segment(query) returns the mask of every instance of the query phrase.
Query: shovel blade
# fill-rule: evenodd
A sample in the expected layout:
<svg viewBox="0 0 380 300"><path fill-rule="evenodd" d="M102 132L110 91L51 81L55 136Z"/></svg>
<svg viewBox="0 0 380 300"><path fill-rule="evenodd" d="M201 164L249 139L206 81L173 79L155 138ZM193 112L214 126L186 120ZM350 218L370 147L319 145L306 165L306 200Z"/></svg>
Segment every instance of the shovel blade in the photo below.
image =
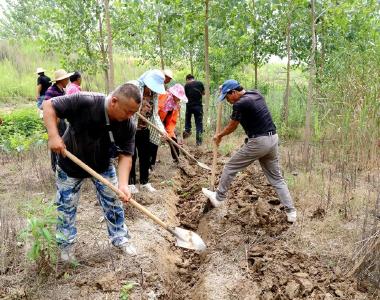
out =
<svg viewBox="0 0 380 300"><path fill-rule="evenodd" d="M206 249L206 245L202 239L199 235L192 231L183 229L175 226L174 230L174 234L176 238L176 245L180 247L199 251L203 251Z"/></svg>
<svg viewBox="0 0 380 300"><path fill-rule="evenodd" d="M204 163L197 161L198 166L199 166L204 169L211 171L211 168Z"/></svg>

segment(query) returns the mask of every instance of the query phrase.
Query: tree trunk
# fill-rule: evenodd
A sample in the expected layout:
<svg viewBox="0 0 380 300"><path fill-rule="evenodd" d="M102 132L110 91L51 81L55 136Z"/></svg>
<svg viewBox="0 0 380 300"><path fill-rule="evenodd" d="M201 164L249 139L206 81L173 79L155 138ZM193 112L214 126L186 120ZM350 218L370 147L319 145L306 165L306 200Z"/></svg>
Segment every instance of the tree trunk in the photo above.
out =
<svg viewBox="0 0 380 300"><path fill-rule="evenodd" d="M207 124L210 96L210 78L209 57L209 39L208 30L209 10L209 0L205 0L205 15L204 32L204 36L205 56L205 108L206 124Z"/></svg>
<svg viewBox="0 0 380 300"><path fill-rule="evenodd" d="M310 145L311 141L312 133L312 123L311 125L312 117L312 109L315 95L314 92L315 77L316 73L315 66L315 56L316 44L315 21L315 0L310 0L311 4L311 17L312 45L309 66L309 73L308 92L307 105L306 109L305 128L305 132L304 151L303 156L305 164L308 164L309 160Z"/></svg>
<svg viewBox="0 0 380 300"><path fill-rule="evenodd" d="M165 67L164 60L163 48L162 33L162 20L160 16L158 19L158 26L157 31L159 46L160 60L161 68L163 71Z"/></svg>
<svg viewBox="0 0 380 300"><path fill-rule="evenodd" d="M190 72L194 77L194 71L193 58L193 54L192 49L189 50L190 66Z"/></svg>
<svg viewBox="0 0 380 300"><path fill-rule="evenodd" d="M109 77L108 70L108 63L106 50L104 41L103 24L102 18L100 13L98 12L97 14L99 26L99 36L100 38L99 43L102 60L104 74L105 84L106 93L109 93L110 91Z"/></svg>
<svg viewBox="0 0 380 300"><path fill-rule="evenodd" d="M255 10L256 6L255 4L255 0L252 0L253 10L253 21L254 35L253 44L254 42L253 48L254 66L254 88L257 89L258 83L258 60L256 47L257 43L257 37L256 30L257 32L256 23L256 14Z"/></svg>
<svg viewBox="0 0 380 300"><path fill-rule="evenodd" d="M257 86L258 70L258 65L256 51L255 49L254 56L254 88L257 89L258 85Z"/></svg>
<svg viewBox="0 0 380 300"><path fill-rule="evenodd" d="M112 43L113 43L111 24L110 20L109 7L109 0L104 0L105 13L105 17L107 33L107 40L108 46L107 50L108 54L108 63L109 75L108 73L109 81L109 90L113 90L114 88L114 74L113 53L113 47Z"/></svg>
<svg viewBox="0 0 380 300"><path fill-rule="evenodd" d="M290 86L290 68L291 52L290 41L291 35L290 37L291 25L291 19L289 15L288 14L288 19L286 31L286 35L287 55L287 70L286 83L286 87L283 99L282 117L282 121L287 127L288 125L288 121L289 107L288 102L289 104Z"/></svg>

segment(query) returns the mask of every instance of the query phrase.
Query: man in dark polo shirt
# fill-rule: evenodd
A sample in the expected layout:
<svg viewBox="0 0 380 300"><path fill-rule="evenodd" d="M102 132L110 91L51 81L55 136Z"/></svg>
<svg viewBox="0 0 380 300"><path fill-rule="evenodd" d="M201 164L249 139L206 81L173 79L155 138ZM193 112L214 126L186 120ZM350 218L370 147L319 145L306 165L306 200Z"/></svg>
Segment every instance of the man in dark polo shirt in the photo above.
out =
<svg viewBox="0 0 380 300"><path fill-rule="evenodd" d="M61 259L67 262L74 261L73 246L77 232L75 225L76 212L79 198L79 192L85 178L90 177L96 188L98 199L102 207L105 219L107 223L108 233L112 244L128 254L135 254L136 250L128 241L130 237L127 228L124 223L124 213L122 204L113 191L105 185L82 169L62 154L65 147L76 156L119 188L125 194L120 200L127 202L131 195L128 186L128 179L134 151L135 134L136 128L131 118L138 109L141 101L141 95L139 90L135 85L127 83L118 87L108 96L95 93L79 93L53 98L44 102L43 108L45 125L48 131L48 145L50 149L59 155L56 173L57 198L56 202L59 215L57 229L57 241L61 251ZM57 125L57 118L68 120L69 126L64 135L60 136ZM118 177L111 159L117 155L118 159Z"/></svg>
<svg viewBox="0 0 380 300"><path fill-rule="evenodd" d="M261 167L269 182L275 188L280 200L285 207L288 222L294 223L296 220L296 211L286 183L281 174L278 157L278 136L276 133L276 127L263 97L257 90L247 91L235 80L228 80L223 83L219 100L222 101L226 98L229 103L233 105L233 109L230 122L220 133L214 136L214 141L218 146L223 137L231 133L241 124L248 138L246 144L236 152L226 164L220 179L217 191L213 192L205 188L202 189L203 193L207 196L213 206L217 207L223 204L227 196L228 189L236 174L246 168L256 160L259 160Z"/></svg>
<svg viewBox="0 0 380 300"><path fill-rule="evenodd" d="M202 144L203 124L203 112L202 97L205 93L205 89L203 84L201 81L197 81L191 73L186 76L185 93L188 100L186 104L185 123L185 129L183 133L183 138L188 138L191 134L191 120L193 114L196 128L196 143L198 146Z"/></svg>

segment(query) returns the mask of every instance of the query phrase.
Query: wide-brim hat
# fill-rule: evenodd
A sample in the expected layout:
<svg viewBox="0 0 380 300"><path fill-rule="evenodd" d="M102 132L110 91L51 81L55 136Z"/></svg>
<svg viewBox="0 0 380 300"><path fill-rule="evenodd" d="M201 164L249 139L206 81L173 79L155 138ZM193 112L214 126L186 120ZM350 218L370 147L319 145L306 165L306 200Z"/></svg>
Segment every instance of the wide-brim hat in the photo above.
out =
<svg viewBox="0 0 380 300"><path fill-rule="evenodd" d="M41 67L38 67L36 71L36 74L43 73L46 71Z"/></svg>
<svg viewBox="0 0 380 300"><path fill-rule="evenodd" d="M178 83L168 89L169 92L179 99L180 99L181 102L186 103L188 102L188 98L186 97L184 87L180 84Z"/></svg>
<svg viewBox="0 0 380 300"><path fill-rule="evenodd" d="M66 79L73 75L74 73L75 72L69 73L68 73L63 69L59 69L54 72L54 77L51 81L51 82L55 82Z"/></svg>
<svg viewBox="0 0 380 300"><path fill-rule="evenodd" d="M158 94L166 94L165 88L164 86L165 76L164 74L161 70L155 69L145 72L141 77L140 75L139 81L143 82L149 89Z"/></svg>
<svg viewBox="0 0 380 300"><path fill-rule="evenodd" d="M168 78L173 79L173 75L174 77L172 70L168 69L164 69L164 71L163 71L165 76L170 77Z"/></svg>
<svg viewBox="0 0 380 300"><path fill-rule="evenodd" d="M228 92L237 88L241 85L240 84L238 81L231 79L227 80L226 80L221 87L221 94L218 99L219 101L223 101L225 99L226 95Z"/></svg>

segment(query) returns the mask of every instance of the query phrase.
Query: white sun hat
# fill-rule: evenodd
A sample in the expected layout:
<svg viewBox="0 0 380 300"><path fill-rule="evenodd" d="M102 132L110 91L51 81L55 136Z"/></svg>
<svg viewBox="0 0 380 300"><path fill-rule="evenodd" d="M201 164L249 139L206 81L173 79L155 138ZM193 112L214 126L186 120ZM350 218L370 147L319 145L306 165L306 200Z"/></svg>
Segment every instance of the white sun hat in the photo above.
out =
<svg viewBox="0 0 380 300"><path fill-rule="evenodd" d="M36 74L43 73L46 71L41 67L38 67L36 71Z"/></svg>
<svg viewBox="0 0 380 300"><path fill-rule="evenodd" d="M173 75L174 77L172 70L168 69L166 69L163 71L165 76L170 77L168 78L173 79Z"/></svg>

